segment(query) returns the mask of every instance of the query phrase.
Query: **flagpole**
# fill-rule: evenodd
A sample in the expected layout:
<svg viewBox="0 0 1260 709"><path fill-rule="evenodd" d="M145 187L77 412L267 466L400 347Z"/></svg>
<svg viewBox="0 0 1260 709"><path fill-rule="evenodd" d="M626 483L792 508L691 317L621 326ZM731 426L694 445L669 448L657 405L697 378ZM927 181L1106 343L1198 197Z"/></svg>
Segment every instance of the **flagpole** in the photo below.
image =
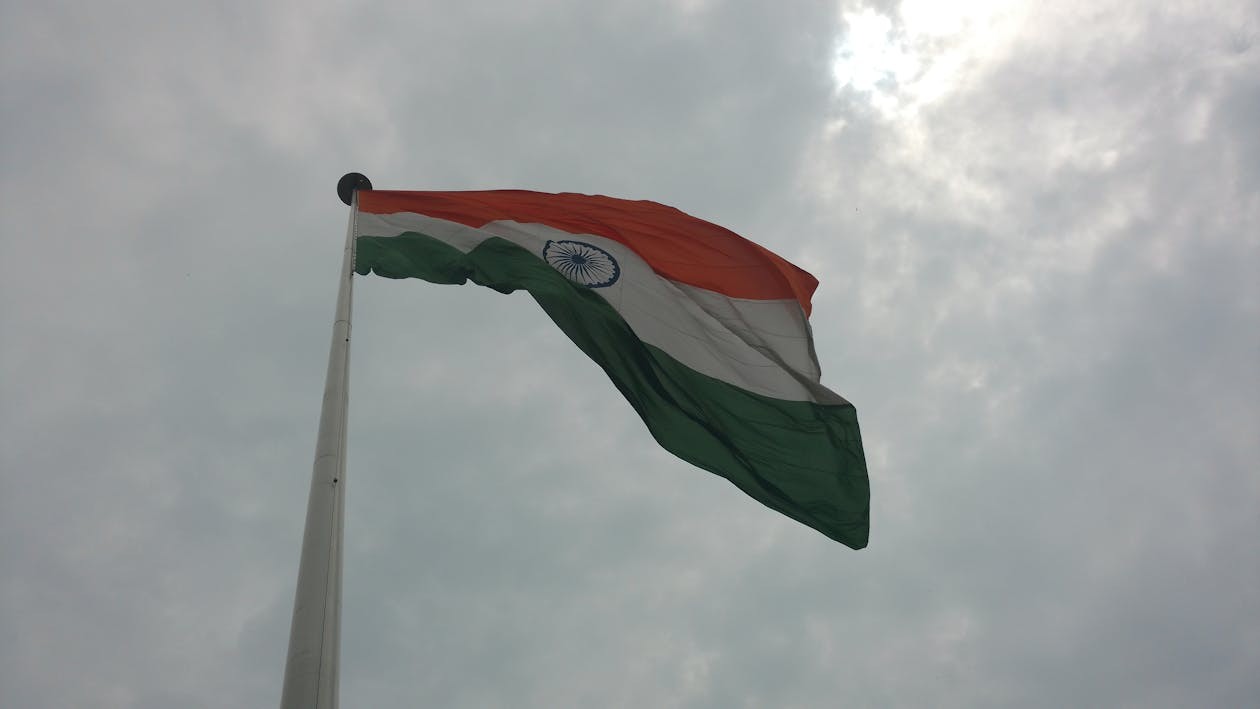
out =
<svg viewBox="0 0 1260 709"><path fill-rule="evenodd" d="M351 206L341 273L309 496L281 700L281 709L337 709L339 685L339 651L345 488L346 426L348 402L348 372L352 303L353 258L357 189L371 189L371 182L358 172L343 175L336 189L343 202Z"/></svg>

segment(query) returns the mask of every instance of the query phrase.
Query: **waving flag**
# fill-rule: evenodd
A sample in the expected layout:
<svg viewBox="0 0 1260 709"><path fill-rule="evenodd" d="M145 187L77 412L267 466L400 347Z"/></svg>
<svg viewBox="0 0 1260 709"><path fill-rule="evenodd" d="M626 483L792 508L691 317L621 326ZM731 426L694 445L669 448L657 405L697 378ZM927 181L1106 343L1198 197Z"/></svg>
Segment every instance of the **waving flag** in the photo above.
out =
<svg viewBox="0 0 1260 709"><path fill-rule="evenodd" d="M638 413L656 440L679 458L724 477L760 502L856 550L867 545L869 522L869 485L855 408L822 384L808 320L817 279L775 254L723 228L661 204L597 196L511 191L426 192L360 191L355 218L355 271L393 278L417 278L440 284L476 283L504 293L527 290L553 320L608 376Z"/></svg>

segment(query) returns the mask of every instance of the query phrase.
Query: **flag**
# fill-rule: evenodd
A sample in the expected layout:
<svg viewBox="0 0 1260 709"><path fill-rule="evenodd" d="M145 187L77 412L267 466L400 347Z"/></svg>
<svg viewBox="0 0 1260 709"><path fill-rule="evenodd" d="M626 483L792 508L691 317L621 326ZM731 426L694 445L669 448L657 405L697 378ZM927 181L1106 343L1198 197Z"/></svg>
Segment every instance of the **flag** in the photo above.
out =
<svg viewBox="0 0 1260 709"><path fill-rule="evenodd" d="M554 194L514 190L442 192L364 191L359 191L355 221L355 272L453 285L469 281L504 293L527 290L562 331L606 373L664 448L680 458L723 477L760 502L856 550L867 545L869 524L869 485L855 407L822 385L808 318L817 279L788 261L724 228L657 203L568 193Z"/></svg>

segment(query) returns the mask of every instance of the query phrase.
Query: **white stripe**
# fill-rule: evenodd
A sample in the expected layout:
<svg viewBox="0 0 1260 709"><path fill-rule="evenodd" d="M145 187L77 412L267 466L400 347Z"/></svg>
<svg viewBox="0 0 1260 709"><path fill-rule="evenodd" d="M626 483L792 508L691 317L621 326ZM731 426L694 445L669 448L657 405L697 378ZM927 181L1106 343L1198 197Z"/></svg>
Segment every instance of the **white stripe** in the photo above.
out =
<svg viewBox="0 0 1260 709"><path fill-rule="evenodd" d="M590 243L614 255L622 271L619 280L608 287L592 289L612 305L642 341L659 348L689 368L741 388L773 398L831 404L846 403L843 398L819 384L820 370L813 349L810 327L797 301L740 299L662 278L628 247L601 236L571 233L540 224L524 224L508 221L493 222L477 229L445 220L409 213L383 215L361 213L358 220L358 234L392 237L412 230L443 241L466 253L494 235L517 244L540 258L547 240L573 239Z"/></svg>

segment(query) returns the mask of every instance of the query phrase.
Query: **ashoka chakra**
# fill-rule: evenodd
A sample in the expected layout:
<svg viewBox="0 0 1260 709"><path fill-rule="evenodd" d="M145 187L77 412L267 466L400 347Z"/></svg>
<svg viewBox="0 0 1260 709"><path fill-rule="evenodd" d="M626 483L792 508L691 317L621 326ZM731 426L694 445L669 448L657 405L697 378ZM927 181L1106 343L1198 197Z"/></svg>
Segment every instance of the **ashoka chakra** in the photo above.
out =
<svg viewBox="0 0 1260 709"><path fill-rule="evenodd" d="M571 240L548 240L544 246L543 257L550 265L571 281L593 288L607 287L617 281L620 275L619 265L611 254L599 247L583 242Z"/></svg>

